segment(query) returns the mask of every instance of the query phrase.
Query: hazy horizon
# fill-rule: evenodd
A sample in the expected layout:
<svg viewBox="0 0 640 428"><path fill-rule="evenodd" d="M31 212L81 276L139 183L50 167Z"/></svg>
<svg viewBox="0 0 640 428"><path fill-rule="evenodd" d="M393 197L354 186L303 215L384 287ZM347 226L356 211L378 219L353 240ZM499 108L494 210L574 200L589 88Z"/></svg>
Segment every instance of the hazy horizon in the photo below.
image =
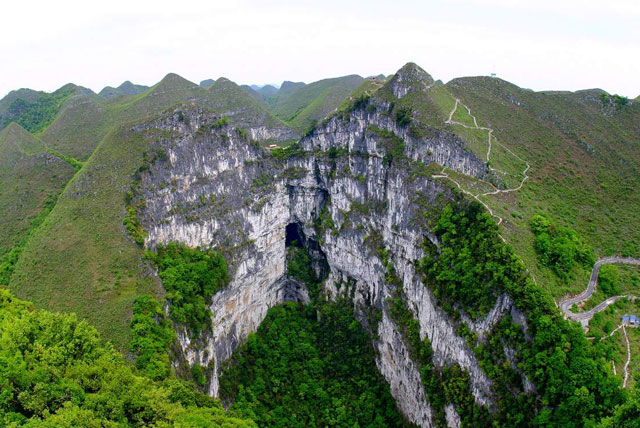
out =
<svg viewBox="0 0 640 428"><path fill-rule="evenodd" d="M521 87L536 90L575 90L596 88L634 98L640 95L640 25L640 4L630 0L616 0L605 4L592 0L549 1L465 0L419 2L410 0L398 1L391 7L379 0L343 2L332 0L321 4L280 0L268 4L252 1L225 2L187 1L176 7L176 3L159 1L126 2L119 0L89 8L83 2L69 0L56 3L26 2L5 5L5 16L14 16L0 27L0 48L11 63L0 70L0 98L15 89L28 88L50 92L70 82L99 92L103 87L119 85L125 81L151 86L171 71L195 83L210 78L226 77L240 84L273 84L284 80L309 82L350 74L369 75L392 74L407 62L415 62L435 78L446 82L457 77L497 74L501 78Z"/></svg>

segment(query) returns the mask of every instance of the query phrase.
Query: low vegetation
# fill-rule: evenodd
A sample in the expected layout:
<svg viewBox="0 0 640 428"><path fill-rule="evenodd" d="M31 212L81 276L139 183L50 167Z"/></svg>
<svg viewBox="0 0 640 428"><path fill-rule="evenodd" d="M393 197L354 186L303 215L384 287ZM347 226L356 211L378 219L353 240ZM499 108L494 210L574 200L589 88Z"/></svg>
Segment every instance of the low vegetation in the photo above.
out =
<svg viewBox="0 0 640 428"><path fill-rule="evenodd" d="M131 324L131 335L130 350L135 357L136 368L147 377L156 380L166 379L171 374L171 362L169 358L168 350L175 340L173 326L165 316L162 306L152 295L141 295L134 302Z"/></svg>
<svg viewBox="0 0 640 428"><path fill-rule="evenodd" d="M354 316L351 303L344 301L331 304L306 305L295 303L288 303L272 308L256 333L249 336L246 344L236 351L236 355L221 377L221 396L235 400L231 408L252 419L261 427L311 427L315 426L348 427L356 426L379 427L401 427L405 425L397 410L388 386L375 367L373 349L368 337Z"/></svg>

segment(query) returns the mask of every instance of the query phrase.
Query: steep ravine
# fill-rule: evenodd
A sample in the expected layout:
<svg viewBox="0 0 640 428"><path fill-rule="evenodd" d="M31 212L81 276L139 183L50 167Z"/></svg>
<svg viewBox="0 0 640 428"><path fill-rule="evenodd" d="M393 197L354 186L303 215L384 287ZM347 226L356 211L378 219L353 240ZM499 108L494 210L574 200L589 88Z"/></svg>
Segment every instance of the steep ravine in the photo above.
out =
<svg viewBox="0 0 640 428"><path fill-rule="evenodd" d="M422 245L425 238L438 245L426 222L430 209L452 200L451 191L444 183L433 180L426 166L434 162L465 174L480 177L488 174L487 166L452 135L435 130L424 137L413 137L407 127L400 127L386 111L389 106L380 101L372 107L333 116L300 142L300 148L274 155L246 140L246 136L229 126L212 127L218 118L196 111L183 111L146 126L170 132L153 142L149 151L156 160L142 176L138 198L146 203L140 219L148 234L145 245L151 248L177 240L192 246L215 247L222 251L230 265L232 279L227 288L212 297L213 329L192 340L187 331L178 331L184 358L191 364L196 361L210 369L209 393L218 396L218 368L263 320L269 308L286 300L308 301L308 291L296 281L285 276L287 230L298 230L315 262L313 267L326 273L324 288L329 297L348 291L364 325L372 322L367 313L380 310L378 325L367 325L375 334L376 365L390 385L392 393L406 419L422 427L434 426L418 369L410 357L406 346L384 303L396 288L385 280L386 269L377 250L385 248L401 282L408 306L420 323L420 337L429 337L436 367L458 364L469 373L471 389L477 404L492 406L491 383L462 337L457 334L456 325L436 303L435 298L416 273L415 263L423 257ZM484 321L465 321L473 332L483 334L506 313L519 317L508 296L502 296ZM460 424L451 405L447 407L447 419L452 426Z"/></svg>

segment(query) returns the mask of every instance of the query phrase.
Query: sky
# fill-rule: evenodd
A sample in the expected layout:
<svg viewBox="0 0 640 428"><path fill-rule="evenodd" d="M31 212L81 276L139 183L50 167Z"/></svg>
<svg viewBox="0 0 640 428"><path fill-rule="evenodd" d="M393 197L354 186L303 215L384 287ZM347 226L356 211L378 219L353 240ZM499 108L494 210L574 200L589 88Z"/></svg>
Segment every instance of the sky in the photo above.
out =
<svg viewBox="0 0 640 428"><path fill-rule="evenodd" d="M46 1L22 0L3 2L0 30L0 98L11 90L24 87L50 91L70 82L98 91L106 85L117 86L125 80L147 85L155 84L167 73L174 72L194 82L223 76L242 84L280 83L285 80L310 82L324 78L352 74L366 76L393 73L407 62L415 62L436 78L446 82L456 77L495 74L519 86L536 90L575 90L596 87L633 98L640 95L640 1L636 0L386 0L261 1L239 0L172 0L115 0L96 2L68 0Z"/></svg>

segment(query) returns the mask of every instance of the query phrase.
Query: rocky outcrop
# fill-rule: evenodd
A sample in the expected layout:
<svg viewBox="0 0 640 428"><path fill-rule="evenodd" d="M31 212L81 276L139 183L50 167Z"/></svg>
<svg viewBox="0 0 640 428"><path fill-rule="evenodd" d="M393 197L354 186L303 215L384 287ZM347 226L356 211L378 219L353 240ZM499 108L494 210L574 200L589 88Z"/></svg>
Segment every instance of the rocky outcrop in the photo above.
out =
<svg viewBox="0 0 640 428"><path fill-rule="evenodd" d="M416 136L393 120L384 101L373 101L371 107L333 116L300 142L300 150L274 156L244 138L243 133L225 125L221 130L210 126L216 119L200 112L181 111L190 120L178 120L176 114L149 126L166 131L150 148L156 160L142 176L140 197L146 204L140 220L148 232L147 247L179 240L187 245L221 248L230 264L231 284L212 298L213 329L196 338L181 330L178 335L185 360L191 364L196 361L210 369L209 393L218 395L217 376L221 363L229 358L250 332L255 331L270 307L287 300L309 301L305 287L285 276L287 234L295 230L311 254L316 271L323 271L325 292L331 299L344 294L351 297L364 325L372 322L365 314L372 310L382 313L377 325L366 325L375 332L376 363L407 419L423 427L432 427L432 410L425 397L420 375L397 328L384 306L397 287L385 281L386 268L378 254L384 248L400 279L408 307L419 321L421 338L428 338L433 348L433 362L438 367L457 364L470 375L471 390L478 404L492 406L491 385L464 339L457 334L455 324L437 304L434 297L416 272L415 263L423 257L422 245L425 239L437 244L426 223L425 212L451 198L450 190L424 170L433 161L465 174L480 177L488 174L486 165L452 135L436 130L427 137ZM511 308L508 296L499 298L493 311L473 329L485 331ZM447 408L447 418L454 427L459 423L454 410ZM402 146L389 147L401 140Z"/></svg>
<svg viewBox="0 0 640 428"><path fill-rule="evenodd" d="M434 82L433 78L427 73L414 63L408 63L399 70L392 78L390 82L390 87L395 97L400 99L407 95L409 92L417 90L425 90L435 83Z"/></svg>

